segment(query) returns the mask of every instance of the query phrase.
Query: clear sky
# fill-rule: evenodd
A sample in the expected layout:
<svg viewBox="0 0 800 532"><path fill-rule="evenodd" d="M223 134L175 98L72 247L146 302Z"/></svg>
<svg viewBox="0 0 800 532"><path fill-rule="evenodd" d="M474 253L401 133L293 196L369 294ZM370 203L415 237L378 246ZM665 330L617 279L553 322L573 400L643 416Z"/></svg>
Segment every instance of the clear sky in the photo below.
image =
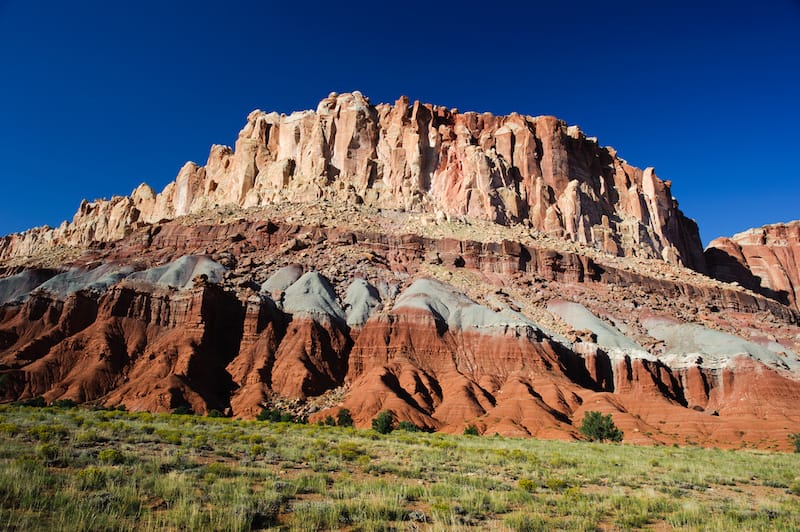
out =
<svg viewBox="0 0 800 532"><path fill-rule="evenodd" d="M698 221L704 242L755 226L800 218L800 0L641 0L517 2L438 2L168 1L72 1L0 0L0 234L71 219L81 200L127 194L142 181L160 191L188 159L205 163L211 143L232 144L251 109L285 112L312 108L331 91L360 90L374 102L393 102L401 95L466 111L556 115L618 150L619 155L638 167L654 166L659 176L670 180L683 212Z"/></svg>

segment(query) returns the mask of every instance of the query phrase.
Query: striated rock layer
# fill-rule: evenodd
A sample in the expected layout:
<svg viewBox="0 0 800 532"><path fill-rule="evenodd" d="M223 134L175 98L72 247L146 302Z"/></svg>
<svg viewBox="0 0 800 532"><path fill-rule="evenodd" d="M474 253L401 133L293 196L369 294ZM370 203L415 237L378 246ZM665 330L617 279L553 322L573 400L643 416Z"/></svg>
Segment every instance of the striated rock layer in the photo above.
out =
<svg viewBox="0 0 800 532"><path fill-rule="evenodd" d="M745 287L773 298L800 311L800 220L784 224L775 224L753 229L737 234L730 238L718 238L711 242L705 252L710 274L718 279L726 281L734 281Z"/></svg>
<svg viewBox="0 0 800 532"><path fill-rule="evenodd" d="M142 227L112 245L92 247L63 273L42 269L9 270L0 283L6 304L0 306L0 368L3 400L39 397L163 412L185 405L200 413L215 409L249 419L266 407L290 400L317 421L348 407L359 427L367 427L378 412L387 409L421 427L458 433L472 423L483 433L570 439L579 437L577 427L588 409L611 413L629 442L782 447L800 420L794 407L800 398L800 314L776 301L684 270L684 275L667 278L671 269L660 260L635 263L598 253L596 257L544 248L539 241L503 239L498 242L352 229L289 223L255 217L227 221L179 220ZM338 213L355 225L361 224L358 209ZM451 230L464 233L468 226L454 224Z"/></svg>
<svg viewBox="0 0 800 532"><path fill-rule="evenodd" d="M265 408L284 407L317 421L348 407L358 427L365 427L383 409L426 429L460 432L471 423L483 433L574 439L586 411L610 412L629 442L788 448L788 434L800 431L800 309L798 305L799 223L771 226L714 242L703 254L695 224L680 213L665 181L626 164L614 152L554 118L465 113L401 99L393 105L372 105L360 93L330 95L316 109L287 116L252 112L233 149L215 145L205 166L188 163L159 195L143 184L130 196L83 203L73 221L0 239L0 399L7 401L37 397L158 412L186 406L201 414L214 410L249 419ZM702 274L708 264L716 279Z"/></svg>
<svg viewBox="0 0 800 532"><path fill-rule="evenodd" d="M82 203L72 222L53 229L39 228L0 239L0 260L35 255L53 245L85 247L92 242L119 240L138 226L226 205L253 207L286 201L314 202L322 199L431 213L439 218L470 217L506 224L525 223L541 231L589 245L615 255L652 257L704 271L704 258L696 224L682 214L670 192L670 182L659 179L652 168L641 170L625 163L612 148L603 148L576 128L550 116L531 117L516 114L500 117L409 101L405 96L393 104L372 105L367 98L356 92L330 96L319 103L316 111L293 112L290 116L252 111L233 148L214 145L205 166L187 162L174 181L158 194L144 183L129 196Z"/></svg>

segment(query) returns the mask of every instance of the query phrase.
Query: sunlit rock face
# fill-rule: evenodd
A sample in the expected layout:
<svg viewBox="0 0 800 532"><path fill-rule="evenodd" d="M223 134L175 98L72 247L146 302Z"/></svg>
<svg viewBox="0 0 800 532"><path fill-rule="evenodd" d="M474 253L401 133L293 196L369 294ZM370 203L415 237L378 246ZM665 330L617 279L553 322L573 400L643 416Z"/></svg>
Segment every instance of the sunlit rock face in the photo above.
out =
<svg viewBox="0 0 800 532"><path fill-rule="evenodd" d="M454 110L401 98L393 104L372 105L368 98L357 92L331 95L320 102L316 110L283 115L253 111L233 147L214 145L204 166L189 162L160 194L143 184L129 196L82 203L72 222L56 229L40 228L0 240L0 258L36 254L42 247L57 243L81 246L94 241L111 241L123 237L135 226L227 205L254 207L283 201L310 202L325 200L363 204L384 208L428 212L444 218L473 217L508 224L524 223L549 234L589 245L613 254L655 257L703 271L704 261L697 226L682 214L670 192L670 183L659 179L652 168L641 170L627 164L613 149L601 147L577 128L550 116L497 116Z"/></svg>
<svg viewBox="0 0 800 532"><path fill-rule="evenodd" d="M234 148L215 146L205 167L188 163L160 194L143 184L130 196L83 203L73 221L0 239L0 401L43 397L157 412L186 406L201 414L216 410L247 419L277 405L317 422L347 407L358 427L367 427L382 409L426 429L460 433L470 424L484 434L574 439L586 411L610 412L631 443L788 448L788 436L800 423L800 313L797 306L798 223L771 226L714 242L702 256L695 225L681 216L666 184L651 169L637 170L556 118L479 115L401 100L375 106L358 93L329 96L315 110L284 116L253 111ZM702 273L706 260L717 279Z"/></svg>
<svg viewBox="0 0 800 532"><path fill-rule="evenodd" d="M800 220L783 224L775 224L749 230L735 235L729 238L718 238L711 242L705 253L711 275L721 280L737 282L743 286L778 300L800 311Z"/></svg>

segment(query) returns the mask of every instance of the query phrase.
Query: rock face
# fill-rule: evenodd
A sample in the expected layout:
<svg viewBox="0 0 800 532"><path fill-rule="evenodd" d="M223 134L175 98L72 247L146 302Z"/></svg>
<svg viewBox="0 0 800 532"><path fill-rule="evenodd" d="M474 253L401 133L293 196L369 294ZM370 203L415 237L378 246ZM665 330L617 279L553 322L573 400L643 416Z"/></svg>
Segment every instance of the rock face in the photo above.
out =
<svg viewBox="0 0 800 532"><path fill-rule="evenodd" d="M800 310L800 220L784 224L776 224L750 230L737 234L730 238L718 238L711 242L705 252L710 274L718 279L737 282L747 288L777 300L794 308Z"/></svg>
<svg viewBox="0 0 800 532"><path fill-rule="evenodd" d="M403 209L431 213L441 218L472 217L504 224L526 223L541 231L601 249L612 254L654 257L703 271L704 263L697 227L678 210L668 183L659 179L652 168L641 170L625 163L613 149L600 147L595 140L554 117L467 113L401 98L393 105L373 105L358 92L330 96L319 103L316 111L295 112L289 116L253 111L233 148L213 145L205 167L189 162L159 195L143 184L129 196L82 203L72 222L56 229L40 228L0 240L0 259L35 255L53 244L84 246L94 241L116 241L139 225L228 205L251 207L286 201L311 202L325 199L391 209Z"/></svg>
<svg viewBox="0 0 800 532"><path fill-rule="evenodd" d="M797 305L799 223L772 226L715 242L702 256L695 226L680 214L666 184L650 170L639 171L555 118L481 115L407 102L374 106L358 93L327 97L316 110L285 116L252 112L234 150L215 146L205 167L188 164L160 195L143 185L129 197L83 204L73 222L55 229L41 228L0 239L0 400L40 397L164 412L184 405L201 414L214 409L249 419L266 407L287 406L317 422L348 407L358 427L367 427L381 409L424 428L460 433L470 423L486 434L575 439L585 411L611 413L628 442L786 448L800 423L800 310ZM701 273L707 260L717 278L740 284L725 283Z"/></svg>
<svg viewBox="0 0 800 532"><path fill-rule="evenodd" d="M430 429L459 432L472 423L485 433L556 438L578 438L577 424L587 410L610 412L632 443L694 442L712 445L783 445L787 429L800 421L792 412L800 396L798 314L776 301L712 282L696 273L669 281L652 277L665 265L659 260L641 263L634 272L576 254L539 247L533 242L491 242L365 232L354 229L301 226L274 221L238 219L228 223L185 225L178 221L144 227L103 250L90 250L64 273L29 268L1 279L8 303L0 307L0 372L4 373L3 399L39 397L163 411L185 406L202 413L214 409L249 418L276 401L323 401L311 410L313 422L347 407L358 425L365 428L379 411L390 408L402 419ZM697 320L740 333L749 330L748 340L701 325ZM431 277L438 271L449 283Z"/></svg>

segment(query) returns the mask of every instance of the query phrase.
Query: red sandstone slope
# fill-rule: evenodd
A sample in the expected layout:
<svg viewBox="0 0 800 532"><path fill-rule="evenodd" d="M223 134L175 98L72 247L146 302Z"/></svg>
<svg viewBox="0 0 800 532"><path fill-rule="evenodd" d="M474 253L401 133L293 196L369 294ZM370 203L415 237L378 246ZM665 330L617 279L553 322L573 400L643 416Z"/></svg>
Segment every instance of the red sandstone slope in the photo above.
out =
<svg viewBox="0 0 800 532"><path fill-rule="evenodd" d="M192 288L178 289L140 280L124 280L104 291L82 289L62 301L40 290L23 303L5 305L0 312L1 361L5 372L4 398L46 397L162 411L185 405L201 413L214 408L249 418L278 399L309 399L335 391L312 420L347 406L360 426L367 426L376 413L387 408L420 426L459 433L470 422L486 433L572 438L586 410L610 412L632 442L696 442L716 445L779 444L798 422L793 406L800 397L796 371L785 371L732 351L721 367L712 355L694 355L688 364L659 339L646 335L647 308L739 332L750 326L754 340L769 335L797 351L798 315L771 300L690 275L667 282L642 273L618 270L613 265L512 241L496 243L382 235L323 228L312 230L270 222L237 221L213 226L166 223L149 242L135 234L102 251L86 252L92 261L118 259L156 265L190 252L207 251L229 265L219 285L197 279ZM623 324L640 345L652 345L649 351L619 351L603 345L605 336L590 331L599 323ZM571 326L541 305L565 296L593 307L593 321ZM205 271L216 271L204 261L183 259L167 264L206 265ZM168 257L159 237L181 246ZM449 282L414 280L430 275L449 278ZM170 281L183 286L185 276L173 275ZM365 295L380 301L359 306ZM478 296L480 304L462 294L466 291ZM550 331L553 327L565 332L570 339Z"/></svg>

